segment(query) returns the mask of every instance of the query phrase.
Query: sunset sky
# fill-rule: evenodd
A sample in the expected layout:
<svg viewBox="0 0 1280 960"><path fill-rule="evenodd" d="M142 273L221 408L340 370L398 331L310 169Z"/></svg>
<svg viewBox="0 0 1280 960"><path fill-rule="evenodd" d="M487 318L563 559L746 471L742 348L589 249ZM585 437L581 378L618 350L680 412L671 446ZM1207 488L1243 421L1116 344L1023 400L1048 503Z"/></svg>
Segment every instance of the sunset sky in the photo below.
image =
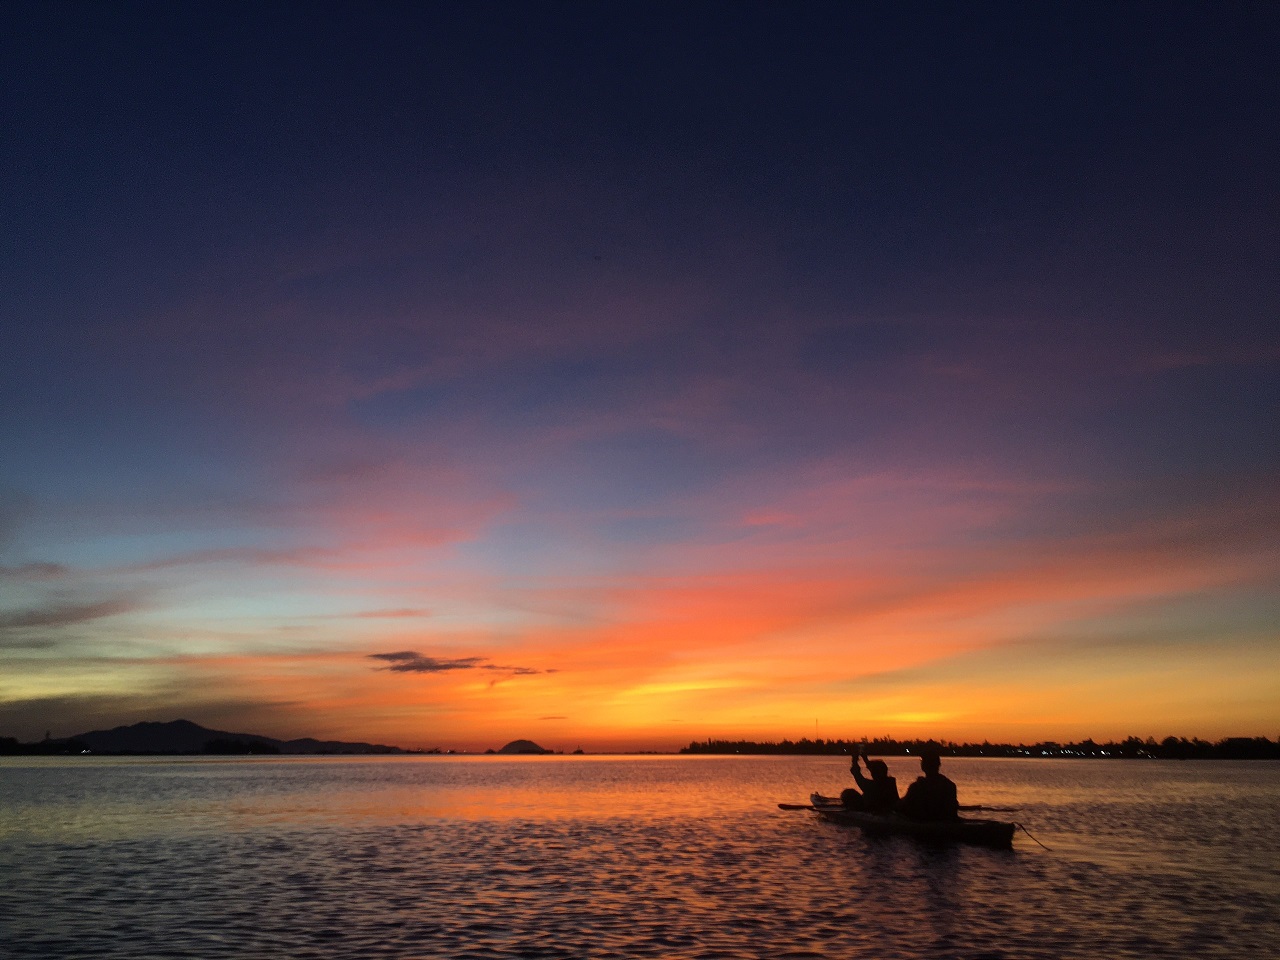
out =
<svg viewBox="0 0 1280 960"><path fill-rule="evenodd" d="M11 3L0 10L0 734L27 739L179 716L225 730L477 750L523 736L555 749L673 749L695 739L902 736L1005 740L1280 734L1280 8L1273 4L565 3Z"/></svg>

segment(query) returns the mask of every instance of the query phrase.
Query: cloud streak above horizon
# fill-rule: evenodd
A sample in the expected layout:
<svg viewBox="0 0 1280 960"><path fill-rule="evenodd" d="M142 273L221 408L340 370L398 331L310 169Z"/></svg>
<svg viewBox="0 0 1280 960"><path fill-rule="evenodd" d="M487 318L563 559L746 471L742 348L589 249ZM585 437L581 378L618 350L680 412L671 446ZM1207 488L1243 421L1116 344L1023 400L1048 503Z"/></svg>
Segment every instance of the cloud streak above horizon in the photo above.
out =
<svg viewBox="0 0 1280 960"><path fill-rule="evenodd" d="M368 654L370 658L388 662L388 667L374 668L404 673L439 673L455 670L468 670L475 669L507 673L514 676L523 676L557 672L553 670L544 670L526 667L500 665L491 663L488 658L476 656L461 658L441 658L425 656L414 651L400 651L400 652Z"/></svg>

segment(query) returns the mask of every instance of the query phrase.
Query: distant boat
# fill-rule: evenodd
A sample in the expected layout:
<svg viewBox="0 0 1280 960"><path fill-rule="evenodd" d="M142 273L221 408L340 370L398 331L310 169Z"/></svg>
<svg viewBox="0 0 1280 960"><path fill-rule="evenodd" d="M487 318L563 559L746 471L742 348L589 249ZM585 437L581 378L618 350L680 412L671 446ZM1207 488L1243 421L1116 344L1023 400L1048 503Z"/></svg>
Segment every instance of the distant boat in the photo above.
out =
<svg viewBox="0 0 1280 960"><path fill-rule="evenodd" d="M814 793L811 797L812 808L823 818L831 821L860 827L865 833L884 835L890 834L910 836L933 843L961 843L1010 850L1017 824L993 820L960 818L948 821L917 821L895 813L877 814L847 808L839 799L827 797Z"/></svg>

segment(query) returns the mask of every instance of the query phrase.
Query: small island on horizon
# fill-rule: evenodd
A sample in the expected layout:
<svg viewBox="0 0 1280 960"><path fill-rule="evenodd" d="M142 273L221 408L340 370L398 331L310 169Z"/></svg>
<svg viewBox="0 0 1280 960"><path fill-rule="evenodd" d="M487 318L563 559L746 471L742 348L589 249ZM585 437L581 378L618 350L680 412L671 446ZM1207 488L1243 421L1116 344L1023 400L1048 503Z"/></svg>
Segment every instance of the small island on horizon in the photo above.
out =
<svg viewBox="0 0 1280 960"><path fill-rule="evenodd" d="M518 739L508 743L498 750L487 750L485 754L520 755L546 755L553 754L557 751L545 748L530 740L524 739Z"/></svg>

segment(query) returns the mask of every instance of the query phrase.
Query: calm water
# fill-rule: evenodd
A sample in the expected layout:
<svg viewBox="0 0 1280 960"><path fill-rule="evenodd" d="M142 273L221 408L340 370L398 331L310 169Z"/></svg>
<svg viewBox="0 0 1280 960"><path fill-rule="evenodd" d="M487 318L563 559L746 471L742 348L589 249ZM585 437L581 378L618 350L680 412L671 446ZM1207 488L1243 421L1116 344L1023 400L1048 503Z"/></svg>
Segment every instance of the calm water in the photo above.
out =
<svg viewBox="0 0 1280 960"><path fill-rule="evenodd" d="M778 811L776 804L848 786L847 764L834 758L429 758L356 759L0 759L0 958L475 958L553 957L802 958L1268 958L1280 957L1280 763L950 760L943 767L960 786L961 802L1007 805L1049 851L1019 833L1013 852L928 848L900 838L866 839L858 830L820 822L812 813ZM891 760L902 787L916 774L909 760Z"/></svg>

